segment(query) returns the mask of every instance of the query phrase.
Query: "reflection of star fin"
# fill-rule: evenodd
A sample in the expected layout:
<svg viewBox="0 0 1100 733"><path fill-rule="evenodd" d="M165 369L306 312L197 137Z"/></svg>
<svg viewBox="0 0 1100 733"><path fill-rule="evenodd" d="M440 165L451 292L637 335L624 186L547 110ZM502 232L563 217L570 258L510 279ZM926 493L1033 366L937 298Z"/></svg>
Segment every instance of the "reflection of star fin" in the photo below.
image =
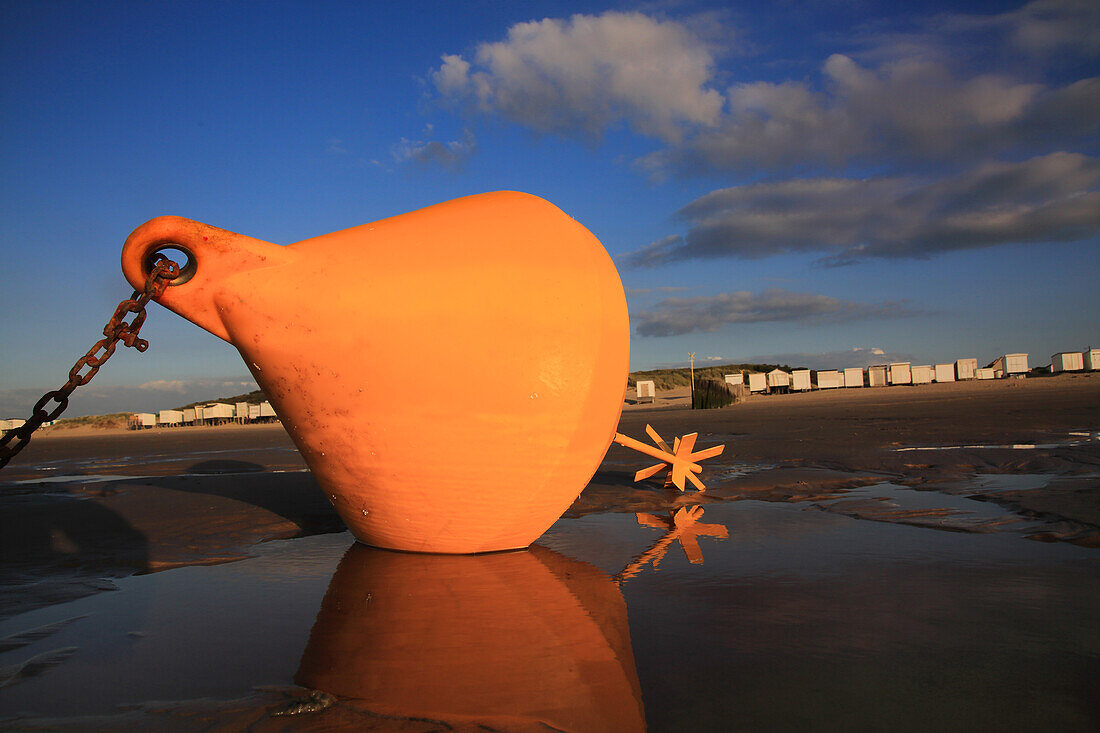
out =
<svg viewBox="0 0 1100 733"><path fill-rule="evenodd" d="M686 532L679 535L679 540L685 554L689 562L693 564L703 564L703 555L696 538L693 533Z"/></svg>
<svg viewBox="0 0 1100 733"><path fill-rule="evenodd" d="M668 521L654 515L646 513L636 513L636 518L639 524L640 525L665 530L669 529L669 525Z"/></svg>

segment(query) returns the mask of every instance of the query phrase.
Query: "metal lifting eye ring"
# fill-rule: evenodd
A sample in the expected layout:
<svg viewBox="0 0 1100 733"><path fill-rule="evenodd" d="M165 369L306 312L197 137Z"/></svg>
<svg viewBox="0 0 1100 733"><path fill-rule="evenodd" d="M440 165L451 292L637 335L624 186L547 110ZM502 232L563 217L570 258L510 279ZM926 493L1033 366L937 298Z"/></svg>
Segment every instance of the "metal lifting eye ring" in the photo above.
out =
<svg viewBox="0 0 1100 733"><path fill-rule="evenodd" d="M179 276L168 282L168 286L177 286L188 282L195 274L197 270L197 261L193 251L184 245L173 243L162 243L148 252L142 262L142 272L146 278L153 270L155 257L170 250L175 250L185 254L186 262L180 264L180 271Z"/></svg>

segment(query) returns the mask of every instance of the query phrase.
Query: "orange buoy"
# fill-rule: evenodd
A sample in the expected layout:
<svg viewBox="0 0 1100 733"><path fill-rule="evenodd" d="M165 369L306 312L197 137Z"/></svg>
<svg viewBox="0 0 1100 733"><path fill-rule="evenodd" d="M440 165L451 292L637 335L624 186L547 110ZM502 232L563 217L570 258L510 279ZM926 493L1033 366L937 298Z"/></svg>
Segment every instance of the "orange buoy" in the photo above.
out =
<svg viewBox="0 0 1100 733"><path fill-rule="evenodd" d="M341 517L360 541L380 547L421 552L470 553L526 547L554 522L587 484L613 439L622 405L629 359L629 326L623 288L610 257L590 231L539 197L513 192L497 192L467 197L282 247L179 217L156 217L129 236L121 253L124 275L135 288L142 287L153 255L169 246L185 251L190 260L157 302L235 346Z"/></svg>

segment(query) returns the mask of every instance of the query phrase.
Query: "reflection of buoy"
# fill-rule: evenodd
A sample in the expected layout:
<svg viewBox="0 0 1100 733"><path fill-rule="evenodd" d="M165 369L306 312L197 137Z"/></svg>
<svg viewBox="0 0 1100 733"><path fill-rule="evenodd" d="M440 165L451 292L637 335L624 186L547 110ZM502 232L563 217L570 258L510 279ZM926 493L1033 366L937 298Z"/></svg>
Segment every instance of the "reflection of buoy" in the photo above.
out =
<svg viewBox="0 0 1100 733"><path fill-rule="evenodd" d="M345 698L361 699L375 713L486 725L492 729L513 729L540 722L556 730L601 731L637 731L645 728L640 689L634 665L624 600L612 580L597 569L535 545L528 551L461 557L395 553L353 544L341 562L328 589L295 678L297 684Z"/></svg>
<svg viewBox="0 0 1100 733"><path fill-rule="evenodd" d="M548 202L527 194L499 192L465 198L282 247L177 217L159 217L137 228L126 241L121 260L128 281L140 286L149 255L172 244L190 254L182 284L169 286L157 302L236 346L316 477L357 539L377 546L424 552L467 553L526 547L559 517L592 477L615 433L628 368L629 330L624 292L611 258L588 230Z"/></svg>

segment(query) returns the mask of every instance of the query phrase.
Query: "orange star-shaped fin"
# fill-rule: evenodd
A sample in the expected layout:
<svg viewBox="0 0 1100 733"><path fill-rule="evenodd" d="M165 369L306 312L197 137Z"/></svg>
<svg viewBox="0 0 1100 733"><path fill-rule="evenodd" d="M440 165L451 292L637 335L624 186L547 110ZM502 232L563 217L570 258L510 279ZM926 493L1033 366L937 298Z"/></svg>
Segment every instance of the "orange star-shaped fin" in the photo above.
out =
<svg viewBox="0 0 1100 733"><path fill-rule="evenodd" d="M700 491L705 491L705 485L694 475L703 472L698 462L721 454L725 450L723 445L713 447L693 452L698 436L696 432L675 439L671 450L668 445L652 426L646 425L646 432L655 443L655 447L651 446L619 433L614 435L614 442L659 460L661 463L637 471L634 477L635 482L649 478L664 470L668 471L665 481L665 487L674 485L681 491L685 491L685 484L688 480Z"/></svg>

